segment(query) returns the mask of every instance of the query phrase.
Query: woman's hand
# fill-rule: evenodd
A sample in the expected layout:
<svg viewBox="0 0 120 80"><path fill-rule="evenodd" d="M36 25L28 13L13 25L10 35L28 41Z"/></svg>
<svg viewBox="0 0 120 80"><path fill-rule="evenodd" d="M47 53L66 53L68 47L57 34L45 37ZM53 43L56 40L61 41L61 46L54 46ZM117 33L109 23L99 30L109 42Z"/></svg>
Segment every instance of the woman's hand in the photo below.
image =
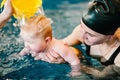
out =
<svg viewBox="0 0 120 80"><path fill-rule="evenodd" d="M51 63L64 63L65 62L63 58L57 53L53 50L50 50L50 51L46 53L41 53L43 52L39 53L34 54L36 53L30 55L32 55L32 58L33 56L35 60L41 60Z"/></svg>
<svg viewBox="0 0 120 80"><path fill-rule="evenodd" d="M11 2L11 0L6 0L5 4L4 5L4 9L2 13L3 14L5 15L3 16L8 18L11 17L13 12L13 8Z"/></svg>
<svg viewBox="0 0 120 80"><path fill-rule="evenodd" d="M6 0L6 3L5 3L3 12L0 14L0 30L2 28L4 24L8 21L11 16L12 16L13 10L11 3L11 0Z"/></svg>

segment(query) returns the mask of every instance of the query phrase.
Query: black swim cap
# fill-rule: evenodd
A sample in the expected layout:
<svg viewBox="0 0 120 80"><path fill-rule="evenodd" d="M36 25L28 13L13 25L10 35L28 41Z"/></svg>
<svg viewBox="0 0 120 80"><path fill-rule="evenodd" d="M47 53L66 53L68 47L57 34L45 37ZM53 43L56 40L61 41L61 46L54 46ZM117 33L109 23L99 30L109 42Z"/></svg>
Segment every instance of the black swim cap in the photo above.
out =
<svg viewBox="0 0 120 80"><path fill-rule="evenodd" d="M100 33L104 35L109 35L114 34L114 33L120 25L120 12L117 11L114 5L111 0L93 0L95 1L90 4L92 4L91 7L89 7L87 11L83 14L82 20L86 26L95 31L96 32Z"/></svg>

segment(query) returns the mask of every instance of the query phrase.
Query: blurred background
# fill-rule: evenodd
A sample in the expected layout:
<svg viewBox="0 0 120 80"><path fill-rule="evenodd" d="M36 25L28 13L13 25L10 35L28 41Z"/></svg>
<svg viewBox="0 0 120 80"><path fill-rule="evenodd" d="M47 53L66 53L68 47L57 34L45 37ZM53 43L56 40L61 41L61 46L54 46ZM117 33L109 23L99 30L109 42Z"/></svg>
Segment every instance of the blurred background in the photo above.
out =
<svg viewBox="0 0 120 80"><path fill-rule="evenodd" d="M63 38L69 34L71 33L75 26L76 27L80 22L80 21L82 14L88 5L87 5L90 0L43 0L43 7L45 11L46 16L51 18L53 21L53 25L52 23L53 27L53 35L57 38Z"/></svg>

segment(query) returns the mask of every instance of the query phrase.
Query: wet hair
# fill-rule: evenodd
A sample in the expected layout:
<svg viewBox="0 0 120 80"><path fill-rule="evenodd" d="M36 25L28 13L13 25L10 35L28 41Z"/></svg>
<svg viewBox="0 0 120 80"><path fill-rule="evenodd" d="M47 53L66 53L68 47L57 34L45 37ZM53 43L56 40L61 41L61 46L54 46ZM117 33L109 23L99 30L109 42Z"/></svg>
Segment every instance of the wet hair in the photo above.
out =
<svg viewBox="0 0 120 80"><path fill-rule="evenodd" d="M120 28L118 28L115 33L114 36L119 39L120 42Z"/></svg>
<svg viewBox="0 0 120 80"><path fill-rule="evenodd" d="M31 18L27 20L23 26L20 28L23 30L30 33L34 33L33 36L36 36L39 37L37 36L45 38L49 36L50 37L52 37L52 31L50 19L42 15L38 15L38 16L31 17Z"/></svg>
<svg viewBox="0 0 120 80"><path fill-rule="evenodd" d="M112 1L115 6L116 10L118 10L120 13L120 0L112 0Z"/></svg>
<svg viewBox="0 0 120 80"><path fill-rule="evenodd" d="M85 25L96 32L97 32L104 35L113 35L117 29L120 25L120 13L116 8L112 1L113 0L94 0L91 4L87 11L85 11L85 13L83 15L82 20Z"/></svg>

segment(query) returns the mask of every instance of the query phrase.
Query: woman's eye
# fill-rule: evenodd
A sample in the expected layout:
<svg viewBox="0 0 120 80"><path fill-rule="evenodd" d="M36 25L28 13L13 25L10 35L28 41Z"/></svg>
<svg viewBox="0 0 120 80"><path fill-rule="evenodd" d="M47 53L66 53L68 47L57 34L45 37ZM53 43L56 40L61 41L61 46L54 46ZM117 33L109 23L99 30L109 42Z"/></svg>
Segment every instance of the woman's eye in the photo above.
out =
<svg viewBox="0 0 120 80"><path fill-rule="evenodd" d="M87 33L90 37L94 37L94 35L89 33Z"/></svg>

